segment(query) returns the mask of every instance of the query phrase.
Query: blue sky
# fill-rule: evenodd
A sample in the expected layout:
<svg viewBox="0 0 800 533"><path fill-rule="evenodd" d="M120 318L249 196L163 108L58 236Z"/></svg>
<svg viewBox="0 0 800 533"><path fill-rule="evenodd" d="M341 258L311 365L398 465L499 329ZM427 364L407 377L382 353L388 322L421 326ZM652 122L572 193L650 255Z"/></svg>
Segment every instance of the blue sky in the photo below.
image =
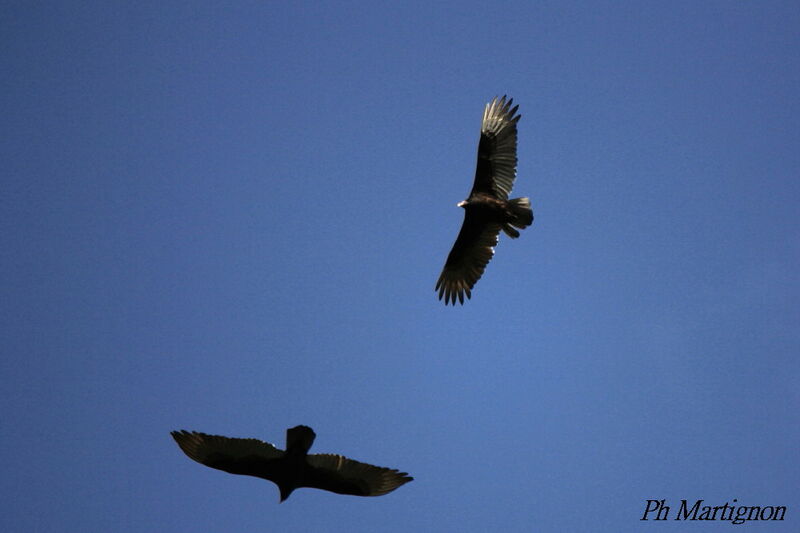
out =
<svg viewBox="0 0 800 533"><path fill-rule="evenodd" d="M800 234L800 8L794 2L723 2L301 3L71 3L5 2L0 10L1 124L0 307L4 474L0 478L3 531L610 531L685 530L686 524L639 522L647 499L789 506L785 521L751 526L771 532L799 530ZM531 197L536 219L517 242L502 236L495 257L464 307L444 307L433 287L464 216L455 205L470 192L483 104L506 93L520 105L518 177L513 195ZM168 435L175 428L284 443L285 428L308 424L318 433L314 449L410 472L415 481L382 498L355 498L303 489L279 506L275 485L202 467L183 455ZM704 531L729 531L730 522L693 523Z"/></svg>

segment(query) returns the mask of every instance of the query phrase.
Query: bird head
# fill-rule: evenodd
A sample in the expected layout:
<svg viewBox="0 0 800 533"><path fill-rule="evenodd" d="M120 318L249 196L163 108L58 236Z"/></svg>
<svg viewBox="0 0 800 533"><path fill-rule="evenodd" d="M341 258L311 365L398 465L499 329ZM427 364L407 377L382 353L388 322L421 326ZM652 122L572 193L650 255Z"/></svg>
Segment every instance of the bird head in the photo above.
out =
<svg viewBox="0 0 800 533"><path fill-rule="evenodd" d="M295 487L291 486L283 485L279 485L280 495L280 503L281 503L287 499L293 491Z"/></svg>

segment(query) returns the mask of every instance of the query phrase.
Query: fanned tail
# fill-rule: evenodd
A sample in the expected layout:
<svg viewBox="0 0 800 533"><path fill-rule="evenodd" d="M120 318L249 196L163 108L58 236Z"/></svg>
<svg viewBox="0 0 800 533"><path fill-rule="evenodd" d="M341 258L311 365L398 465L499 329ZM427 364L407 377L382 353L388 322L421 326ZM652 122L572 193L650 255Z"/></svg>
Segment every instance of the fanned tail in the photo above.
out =
<svg viewBox="0 0 800 533"><path fill-rule="evenodd" d="M287 430L287 437L286 441L287 453L296 453L301 455L305 455L313 444L316 435L310 427L300 425Z"/></svg>
<svg viewBox="0 0 800 533"><path fill-rule="evenodd" d="M516 238L521 235L515 228L523 229L529 226L533 223L534 217L529 198L522 198L512 199L508 201L508 207L509 219L502 226L503 231L511 238Z"/></svg>

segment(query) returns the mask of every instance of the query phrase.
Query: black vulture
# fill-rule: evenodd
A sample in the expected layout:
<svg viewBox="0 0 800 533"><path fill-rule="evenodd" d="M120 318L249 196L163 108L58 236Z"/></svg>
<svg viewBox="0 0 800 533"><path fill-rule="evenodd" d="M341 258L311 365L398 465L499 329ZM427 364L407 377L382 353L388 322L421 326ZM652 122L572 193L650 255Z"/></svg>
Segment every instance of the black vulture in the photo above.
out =
<svg viewBox="0 0 800 533"><path fill-rule="evenodd" d="M521 116L516 113L519 106L511 107L513 100L504 96L500 100L496 97L486 105L483 117L474 184L469 197L457 205L465 209L464 222L435 287L440 300L444 297L445 305L458 301L463 304L465 295L471 299L471 290L482 275L486 266L491 259L501 230L514 239L521 234L514 228L523 229L533 224L533 213L528 198L508 199L516 176L517 156L517 123Z"/></svg>
<svg viewBox="0 0 800 533"><path fill-rule="evenodd" d="M316 436L310 427L299 425L286 431L286 451L280 450L271 444L257 439L230 438L183 430L170 432L172 436L186 455L201 464L233 474L248 475L262 478L277 484L280 491L280 502L286 500L294 489L305 487L321 489L336 493L363 496L381 496L414 479L405 473L397 470L370 465L333 454L307 454Z"/></svg>

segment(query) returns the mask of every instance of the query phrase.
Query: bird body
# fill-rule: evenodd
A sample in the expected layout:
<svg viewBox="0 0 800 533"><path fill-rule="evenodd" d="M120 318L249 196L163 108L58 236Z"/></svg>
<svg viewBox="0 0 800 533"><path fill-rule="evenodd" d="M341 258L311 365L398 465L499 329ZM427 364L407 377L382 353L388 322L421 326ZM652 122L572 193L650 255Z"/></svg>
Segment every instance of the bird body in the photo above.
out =
<svg viewBox="0 0 800 533"><path fill-rule="evenodd" d="M471 290L482 275L493 254L501 230L513 239L520 236L519 230L531 225L534 220L529 198L508 199L516 176L517 121L522 117L516 113L518 106L511 107L513 99L499 98L495 98L486 105L481 130L474 184L469 197L457 205L465 209L464 222L435 287L440 299L444 298L446 304L464 303L464 296L471 299Z"/></svg>
<svg viewBox="0 0 800 533"><path fill-rule="evenodd" d="M471 218L491 224L498 224L507 235L512 238L517 238L521 234L513 226L523 229L532 223L532 213L530 209L530 203L528 198L521 198L509 200L502 200L488 194L480 193L471 195L469 199L457 204L466 210L465 217Z"/></svg>
<svg viewBox="0 0 800 533"><path fill-rule="evenodd" d="M255 439L232 438L182 430L170 432L172 436L186 455L192 459L206 466L234 474L255 476L275 483L279 487L281 503L296 489L303 487L316 488L342 494L365 496L378 496L392 491L413 479L405 473L397 470L369 465L339 455L327 454L307 454L316 436L311 428L301 425L287 430L286 451L281 450L266 442Z"/></svg>

